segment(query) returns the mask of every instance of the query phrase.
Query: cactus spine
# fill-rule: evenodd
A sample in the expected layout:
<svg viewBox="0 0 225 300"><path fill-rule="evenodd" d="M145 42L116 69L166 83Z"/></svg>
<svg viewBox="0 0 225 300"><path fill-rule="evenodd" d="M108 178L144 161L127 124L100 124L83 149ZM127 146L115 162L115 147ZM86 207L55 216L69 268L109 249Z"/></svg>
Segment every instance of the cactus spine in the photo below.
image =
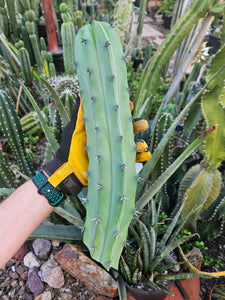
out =
<svg viewBox="0 0 225 300"><path fill-rule="evenodd" d="M21 172L28 176L33 176L34 172L29 159L26 153L22 129L20 122L14 107L10 99L4 91L0 91L0 122L1 128L11 147L17 159Z"/></svg>
<svg viewBox="0 0 225 300"><path fill-rule="evenodd" d="M88 181L88 191L86 207L87 211L85 224L84 241L90 251L93 258L100 262L107 270L111 267L118 268L119 259L126 240L128 227L133 215L135 201L136 183L135 158L136 149L133 138L133 133L129 103L129 97L125 62L119 37L110 25L106 23L93 21L92 25L85 25L77 34L75 45L75 57L84 109L84 118L87 134L87 149L89 158Z"/></svg>
<svg viewBox="0 0 225 300"><path fill-rule="evenodd" d="M74 49L75 29L73 23L72 24L72 19L67 6L65 3L61 3L60 8L61 14L63 21L63 23L61 27L61 31L63 46L63 53L65 70L67 74L72 76L75 75L75 66Z"/></svg>
<svg viewBox="0 0 225 300"><path fill-rule="evenodd" d="M146 67L141 78L138 91L137 91L135 107L134 112L134 117L141 116L146 116L149 114L151 107L150 102L158 82L163 71L169 60L181 42L186 36L196 22L202 17L203 17L216 1L214 0L203 0L201 1L193 1L193 2L188 10L175 24L170 32L165 39L158 48L151 61ZM147 91L145 97L141 97L146 89Z"/></svg>

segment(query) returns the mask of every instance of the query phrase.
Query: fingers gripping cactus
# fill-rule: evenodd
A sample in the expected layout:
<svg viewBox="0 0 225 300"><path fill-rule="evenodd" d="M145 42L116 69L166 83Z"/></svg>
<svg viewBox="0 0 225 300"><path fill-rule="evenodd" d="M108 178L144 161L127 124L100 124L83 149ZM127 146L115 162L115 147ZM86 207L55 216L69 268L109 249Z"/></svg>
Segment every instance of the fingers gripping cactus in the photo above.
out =
<svg viewBox="0 0 225 300"><path fill-rule="evenodd" d="M94 259L100 262L107 270L111 267L118 269L118 263L126 238L128 227L133 215L135 202L136 182L135 159L136 149L134 141L131 112L130 114L126 67L120 40L113 28L106 23L93 21L92 25L85 25L78 33L75 41L75 58L84 108L84 118L87 135L87 149L89 158L88 181L88 191L86 207L87 211L84 235L84 241Z"/></svg>

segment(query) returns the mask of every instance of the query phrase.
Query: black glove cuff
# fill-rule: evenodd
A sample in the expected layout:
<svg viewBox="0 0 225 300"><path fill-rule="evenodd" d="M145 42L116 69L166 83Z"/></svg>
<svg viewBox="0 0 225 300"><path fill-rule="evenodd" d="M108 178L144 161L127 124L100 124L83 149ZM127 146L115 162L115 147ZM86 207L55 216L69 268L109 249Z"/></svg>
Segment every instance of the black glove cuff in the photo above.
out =
<svg viewBox="0 0 225 300"><path fill-rule="evenodd" d="M81 191L83 187L82 183L79 180L75 175L76 174L72 173L64 179L59 185L58 188L64 192L65 194L70 195L78 195Z"/></svg>
<svg viewBox="0 0 225 300"><path fill-rule="evenodd" d="M66 177L58 186L58 187L64 194L69 195L76 195L80 193L83 187L82 183L79 180L74 173L72 173ZM61 167L64 162L61 161L56 158L50 161L50 162L43 166L43 170L47 173L49 177L58 169Z"/></svg>

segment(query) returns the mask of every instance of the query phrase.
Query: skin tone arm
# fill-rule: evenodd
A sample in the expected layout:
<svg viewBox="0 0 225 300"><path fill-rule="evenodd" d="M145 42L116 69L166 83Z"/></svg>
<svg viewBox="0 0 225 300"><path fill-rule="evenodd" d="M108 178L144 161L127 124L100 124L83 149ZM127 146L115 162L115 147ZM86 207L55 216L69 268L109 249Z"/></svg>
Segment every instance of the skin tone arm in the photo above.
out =
<svg viewBox="0 0 225 300"><path fill-rule="evenodd" d="M23 244L34 230L45 220L54 209L54 207L50 206L46 198L38 193L36 187L31 180L19 187L16 191L0 204L0 270Z"/></svg>

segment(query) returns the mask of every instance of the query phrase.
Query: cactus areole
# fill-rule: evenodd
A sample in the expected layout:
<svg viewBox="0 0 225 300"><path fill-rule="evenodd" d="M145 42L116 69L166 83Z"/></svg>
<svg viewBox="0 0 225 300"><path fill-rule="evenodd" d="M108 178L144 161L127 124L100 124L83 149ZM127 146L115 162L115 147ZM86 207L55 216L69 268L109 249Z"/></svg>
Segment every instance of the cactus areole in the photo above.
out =
<svg viewBox="0 0 225 300"><path fill-rule="evenodd" d="M84 119L87 135L87 149L89 158L88 181L88 192L86 206L86 217L84 233L84 242L88 248L93 259L99 261L108 271L110 267L118 269L118 262L125 243L129 224L133 216L135 203L136 183L135 157L136 151L134 140L131 113L129 107L129 98L126 65L119 37L113 28L107 23L94 21L92 25L88 24L80 29L75 40L75 59L84 109Z"/></svg>

